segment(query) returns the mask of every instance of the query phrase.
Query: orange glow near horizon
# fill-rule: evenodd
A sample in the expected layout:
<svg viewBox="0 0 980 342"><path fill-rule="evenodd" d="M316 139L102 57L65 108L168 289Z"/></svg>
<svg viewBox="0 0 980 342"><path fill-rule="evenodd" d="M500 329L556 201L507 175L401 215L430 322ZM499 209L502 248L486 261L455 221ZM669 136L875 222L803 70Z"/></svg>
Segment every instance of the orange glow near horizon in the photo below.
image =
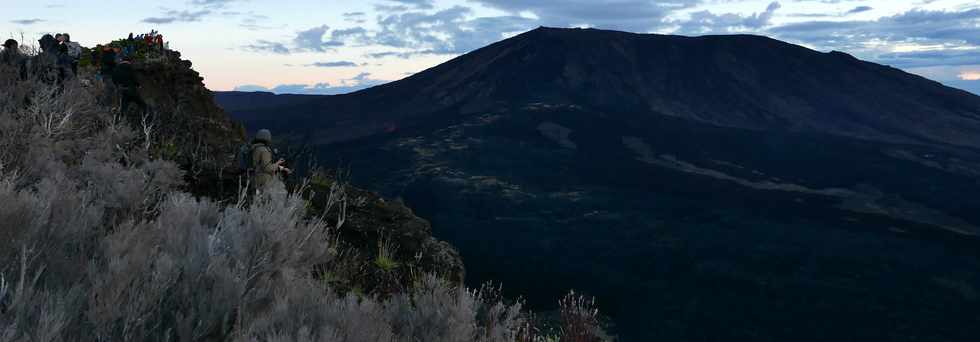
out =
<svg viewBox="0 0 980 342"><path fill-rule="evenodd" d="M960 72L959 77L960 79L970 81L976 81L980 80L980 71L965 71L961 73Z"/></svg>

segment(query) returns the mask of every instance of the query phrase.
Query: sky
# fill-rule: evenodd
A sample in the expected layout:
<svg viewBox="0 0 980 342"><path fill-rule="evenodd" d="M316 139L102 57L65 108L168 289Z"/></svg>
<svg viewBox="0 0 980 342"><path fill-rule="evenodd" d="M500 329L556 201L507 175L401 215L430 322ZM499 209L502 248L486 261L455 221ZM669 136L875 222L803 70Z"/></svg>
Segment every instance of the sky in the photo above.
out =
<svg viewBox="0 0 980 342"><path fill-rule="evenodd" d="M118 0L80 1L38 0L0 0L0 37L35 42L43 33L67 32L85 47L153 29L160 31L173 49L179 50L205 78L206 85L213 90L260 90L280 93L341 94L406 77L493 42L539 27L589 27L647 33L694 35L744 33L765 35L821 51L840 50L870 61L890 65L980 95L980 0L497 0L368 0L348 1L294 0L175 0L144 1Z"/></svg>

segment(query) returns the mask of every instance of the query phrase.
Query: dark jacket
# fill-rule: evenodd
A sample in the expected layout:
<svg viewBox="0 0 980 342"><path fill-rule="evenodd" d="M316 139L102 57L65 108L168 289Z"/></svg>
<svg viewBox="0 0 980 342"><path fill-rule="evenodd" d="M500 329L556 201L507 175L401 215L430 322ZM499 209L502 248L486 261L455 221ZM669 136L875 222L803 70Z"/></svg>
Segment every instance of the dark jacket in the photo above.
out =
<svg viewBox="0 0 980 342"><path fill-rule="evenodd" d="M121 63L115 67L112 73L113 83L128 90L135 91L139 87L139 83L136 77L132 64L128 63Z"/></svg>
<svg viewBox="0 0 980 342"><path fill-rule="evenodd" d="M48 53L56 53L57 51L58 41L54 37L49 34L45 34L39 41L39 45L43 52Z"/></svg>
<svg viewBox="0 0 980 342"><path fill-rule="evenodd" d="M116 65L116 55L115 51L111 50L107 50L102 52L100 64L102 69L102 74L106 76L111 76L112 73Z"/></svg>
<svg viewBox="0 0 980 342"><path fill-rule="evenodd" d="M92 49L90 52L90 60L92 65L96 67L100 67L101 63L100 56L101 51L98 49Z"/></svg>
<svg viewBox="0 0 980 342"><path fill-rule="evenodd" d="M20 65L23 60L26 57L18 51L14 49L5 49L0 53L0 63L11 65Z"/></svg>

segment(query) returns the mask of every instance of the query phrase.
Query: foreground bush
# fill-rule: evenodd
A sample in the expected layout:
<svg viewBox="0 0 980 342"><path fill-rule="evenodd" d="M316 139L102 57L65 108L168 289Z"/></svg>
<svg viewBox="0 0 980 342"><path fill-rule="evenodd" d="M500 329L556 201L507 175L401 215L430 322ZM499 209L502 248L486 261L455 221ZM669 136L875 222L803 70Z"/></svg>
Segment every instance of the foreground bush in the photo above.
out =
<svg viewBox="0 0 980 342"><path fill-rule="evenodd" d="M167 137L154 137L150 129L133 124L147 120L129 120L111 114L98 103L98 86L84 87L76 81L56 85L18 77L15 71L0 69L0 341L533 341L540 340L520 304L506 304L490 290L473 291L430 275L419 275L414 288L383 298L336 291L318 275L331 272L330 267L344 264L334 231L318 218L309 216L307 198L283 192L237 203L218 203L181 192L183 171L170 161L155 158L154 147ZM575 341L583 341L582 329L575 328Z"/></svg>

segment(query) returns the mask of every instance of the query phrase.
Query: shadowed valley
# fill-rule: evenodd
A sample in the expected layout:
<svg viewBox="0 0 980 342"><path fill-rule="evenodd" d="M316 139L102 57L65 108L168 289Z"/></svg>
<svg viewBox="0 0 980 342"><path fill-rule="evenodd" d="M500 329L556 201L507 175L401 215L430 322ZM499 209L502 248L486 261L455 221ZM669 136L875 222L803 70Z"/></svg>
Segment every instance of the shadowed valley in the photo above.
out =
<svg viewBox="0 0 980 342"><path fill-rule="evenodd" d="M552 310L555 296L575 287L597 297L625 340L717 340L738 338L758 341L821 340L961 341L980 334L980 239L980 97L886 66L863 61L841 52L822 53L764 37L744 35L692 37L632 34L614 31L540 28L486 47L407 78L351 94L332 96L293 96L262 93L218 93L215 100L250 129L269 128L313 149L320 164L351 166L356 184L409 202L418 215L431 221L434 235L458 247L466 263L468 283L501 280L509 294L529 295L533 308Z"/></svg>

